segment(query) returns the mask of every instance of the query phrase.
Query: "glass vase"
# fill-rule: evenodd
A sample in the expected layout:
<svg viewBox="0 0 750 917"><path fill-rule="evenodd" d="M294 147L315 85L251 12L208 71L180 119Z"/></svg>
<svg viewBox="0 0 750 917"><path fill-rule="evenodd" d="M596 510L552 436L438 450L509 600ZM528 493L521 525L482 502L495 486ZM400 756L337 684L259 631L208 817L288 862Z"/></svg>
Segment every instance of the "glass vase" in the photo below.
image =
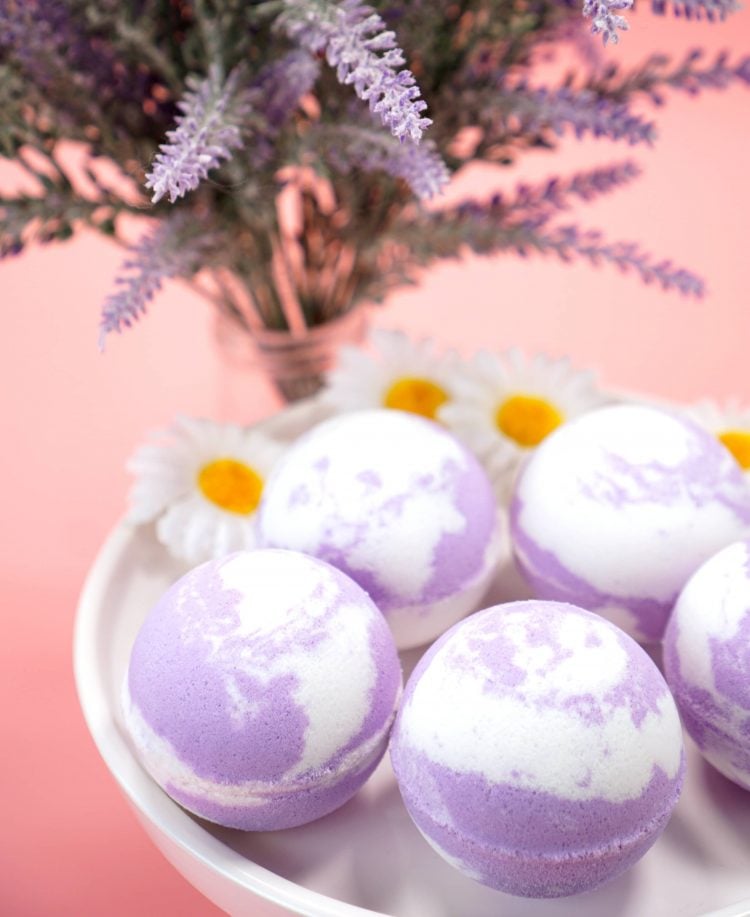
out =
<svg viewBox="0 0 750 917"><path fill-rule="evenodd" d="M367 326L367 317L364 308L355 308L328 322L296 332L259 328L249 332L219 313L216 326L216 335L223 359L236 368L256 368L262 371L285 402L290 403L312 396L322 388L327 373L335 364L339 348L346 344L359 344L363 341Z"/></svg>

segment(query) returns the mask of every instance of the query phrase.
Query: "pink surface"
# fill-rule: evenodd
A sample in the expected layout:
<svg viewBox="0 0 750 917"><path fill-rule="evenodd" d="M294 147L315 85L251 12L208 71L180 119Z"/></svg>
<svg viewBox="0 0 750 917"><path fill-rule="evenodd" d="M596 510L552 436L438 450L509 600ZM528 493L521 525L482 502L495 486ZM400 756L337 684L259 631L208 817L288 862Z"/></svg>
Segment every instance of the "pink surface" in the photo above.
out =
<svg viewBox="0 0 750 917"><path fill-rule="evenodd" d="M3 788L5 827L0 836L0 911L12 914L208 914L216 912L163 861L139 828L87 736L73 691L70 646L76 596L100 541L123 510L128 481L122 463L149 428L166 424L176 412L255 419L277 407L269 390L259 377L231 378L220 367L211 343L210 310L177 286L172 287L138 329L111 343L104 358L96 350L97 314L122 253L99 238L83 237L66 246L37 250L0 266L0 289L6 313L6 332L0 340L0 381L4 395L5 438L0 463L4 492L0 567L6 635L0 647L0 721L3 727L0 784ZM630 190L579 211L580 223L604 228L610 238L635 238L654 253L670 256L708 277L710 293L703 302L684 301L609 270L511 258L448 265L431 273L421 288L396 296L373 320L439 338L469 353L479 346L518 344L528 350L571 355L578 364L597 368L605 383L680 399L737 395L750 404L747 240L750 235L750 185L746 173L750 134L750 90L738 87L692 100L676 95L659 115L660 139L653 151L599 143L565 144L565 156L527 158L522 171L501 174L499 186L509 188L518 177L532 178L630 156L641 162L646 175ZM750 50L750 12L744 10L723 25L709 26L639 15L616 55L632 62L653 48L730 47L738 54ZM483 193L495 179L481 170L466 181L474 192ZM9 174L0 172L0 187L8 187Z"/></svg>

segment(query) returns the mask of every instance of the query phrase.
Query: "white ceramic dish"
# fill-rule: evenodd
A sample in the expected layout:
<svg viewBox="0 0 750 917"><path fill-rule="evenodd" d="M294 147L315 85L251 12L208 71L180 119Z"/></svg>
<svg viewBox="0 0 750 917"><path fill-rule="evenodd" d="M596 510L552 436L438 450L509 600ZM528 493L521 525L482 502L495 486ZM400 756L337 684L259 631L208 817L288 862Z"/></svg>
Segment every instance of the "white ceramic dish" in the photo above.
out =
<svg viewBox="0 0 750 917"><path fill-rule="evenodd" d="M148 609L184 569L169 559L150 530L119 524L105 543L91 570L81 597L76 624L74 654L76 682L83 712L100 753L153 841L182 875L215 904L232 915L270 915L290 912L318 917L351 917L376 914L398 917L573 917L748 917L750 913L750 796L706 765L688 741L688 775L683 795L668 827L653 849L626 875L598 891L566 899L543 901L518 899L486 889L461 876L432 851L412 825L401 802L387 759L355 798L337 812L313 824L281 832L245 834L215 826L187 814L153 783L135 758L119 713L119 691L133 639ZM285 412L265 424L276 435L290 439L322 417L320 405L311 403ZM489 602L524 596L522 585L506 565ZM405 671L410 670L419 653L404 656Z"/></svg>

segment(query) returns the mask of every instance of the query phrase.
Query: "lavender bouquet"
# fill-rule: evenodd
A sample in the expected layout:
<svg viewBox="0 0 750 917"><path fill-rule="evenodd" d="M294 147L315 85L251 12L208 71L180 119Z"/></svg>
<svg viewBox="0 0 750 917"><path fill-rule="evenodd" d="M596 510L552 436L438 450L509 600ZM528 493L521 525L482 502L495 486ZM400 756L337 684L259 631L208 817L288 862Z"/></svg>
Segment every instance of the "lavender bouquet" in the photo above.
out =
<svg viewBox="0 0 750 917"><path fill-rule="evenodd" d="M733 62L724 54L709 62L696 50L677 63L657 54L629 72L601 61L591 31L612 42L627 24L619 13L630 0L552 0L372 0L81 0L0 0L0 154L15 161L35 179L36 193L0 195L0 257L18 254L28 243L66 240L83 224L121 240L123 215L152 218L142 237L130 248L115 290L102 307L101 338L136 321L167 277L183 278L207 296L241 329L297 330L322 325L415 279L428 264L472 250L481 254L534 252L609 263L686 294L701 295L703 283L689 271L649 256L634 243L608 242L599 233L560 221L569 205L626 186L639 172L630 161L517 189L516 194L441 206L439 194L451 177L474 160L508 166L530 148L552 150L562 134L608 138L632 145L653 143L656 126L631 106L644 101L658 106L669 89L693 94L750 80L750 56ZM557 85L539 85L534 70L565 46L579 55L577 69ZM674 11L695 18L724 17L734 0L673 0ZM62 144L73 140L84 154L77 172L61 154ZM665 13L666 0L653 0L654 12Z"/></svg>

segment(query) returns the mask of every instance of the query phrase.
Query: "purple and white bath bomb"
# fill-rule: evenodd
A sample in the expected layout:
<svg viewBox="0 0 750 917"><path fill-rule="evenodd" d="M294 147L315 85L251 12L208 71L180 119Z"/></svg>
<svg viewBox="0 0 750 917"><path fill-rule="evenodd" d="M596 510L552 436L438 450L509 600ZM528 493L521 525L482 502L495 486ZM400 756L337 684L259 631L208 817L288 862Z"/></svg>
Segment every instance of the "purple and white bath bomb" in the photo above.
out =
<svg viewBox="0 0 750 917"><path fill-rule="evenodd" d="M368 592L389 623L399 648L417 646L435 638L468 612L477 608L491 581L499 558L500 544L497 507L489 480L473 455L449 433L425 419L397 410L373 410L346 414L324 422L295 442L278 464L267 482L258 518L260 537L264 545L297 550L320 558L343 570Z"/></svg>
<svg viewBox="0 0 750 917"><path fill-rule="evenodd" d="M363 784L384 753L401 688L401 671L391 633L378 610L357 584L327 564L293 552L270 550L238 553L199 566L178 581L149 613L135 641L123 690L124 720L146 769L170 796L193 813L222 825L247 830L271 830L303 824L327 814L347 801Z"/></svg>
<svg viewBox="0 0 750 917"><path fill-rule="evenodd" d="M664 656L666 678L674 695L686 728L708 761L728 778L750 791L750 541L742 541L725 548L700 567L690 579L679 596L665 633Z"/></svg>
<svg viewBox="0 0 750 917"><path fill-rule="evenodd" d="M589 890L625 871L647 851L662 831L679 796L685 768L681 729L675 704L657 667L634 641L604 618L565 604L532 600L496 606L461 621L432 646L409 679L391 740L391 758L403 800L416 825L436 851L464 874L494 888L525 897L557 897Z"/></svg>
<svg viewBox="0 0 750 917"><path fill-rule="evenodd" d="M680 589L698 566L718 550L750 532L750 488L730 453L712 435L678 415L650 407L632 404L601 408L560 427L541 444L521 474L511 506L511 536L518 565L538 597L569 602L606 616L638 639L659 641Z"/></svg>

